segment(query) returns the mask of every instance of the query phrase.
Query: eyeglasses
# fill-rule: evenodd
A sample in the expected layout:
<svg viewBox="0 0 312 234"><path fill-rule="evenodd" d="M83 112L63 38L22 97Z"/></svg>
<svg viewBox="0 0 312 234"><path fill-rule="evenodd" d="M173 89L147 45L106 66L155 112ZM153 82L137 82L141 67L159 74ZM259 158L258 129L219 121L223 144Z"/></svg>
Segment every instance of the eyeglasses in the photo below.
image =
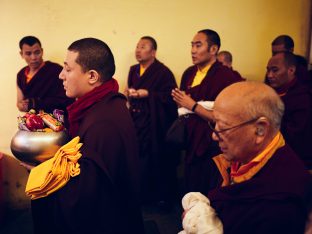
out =
<svg viewBox="0 0 312 234"><path fill-rule="evenodd" d="M227 128L219 130L217 130L213 127L211 123L209 121L208 124L209 128L214 132L212 133L215 133L219 141L220 140L222 139L220 135L220 133L222 133L230 130L239 128L245 125L247 125L256 121L261 117L256 117L258 118L254 118L245 122L243 122L237 125Z"/></svg>

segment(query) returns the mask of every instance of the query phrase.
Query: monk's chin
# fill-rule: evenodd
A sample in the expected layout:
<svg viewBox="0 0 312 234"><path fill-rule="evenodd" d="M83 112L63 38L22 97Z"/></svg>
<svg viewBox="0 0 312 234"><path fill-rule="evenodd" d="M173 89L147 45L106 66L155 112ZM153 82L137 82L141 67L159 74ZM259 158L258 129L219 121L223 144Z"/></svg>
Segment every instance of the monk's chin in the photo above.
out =
<svg viewBox="0 0 312 234"><path fill-rule="evenodd" d="M225 159L228 161L233 162L231 161L235 161L233 157L232 156L225 153L222 154L222 155L224 158Z"/></svg>

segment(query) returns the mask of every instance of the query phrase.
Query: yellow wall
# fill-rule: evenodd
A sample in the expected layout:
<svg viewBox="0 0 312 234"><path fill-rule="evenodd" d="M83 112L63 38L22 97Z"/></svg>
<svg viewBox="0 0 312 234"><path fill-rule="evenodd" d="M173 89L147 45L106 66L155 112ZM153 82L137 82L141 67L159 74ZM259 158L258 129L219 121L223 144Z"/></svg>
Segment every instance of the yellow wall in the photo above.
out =
<svg viewBox="0 0 312 234"><path fill-rule="evenodd" d="M221 49L232 51L234 58L234 67L245 77L249 79L260 79L264 77L266 63L270 55L270 44L274 37L280 34L288 34L292 36L295 42L295 52L304 55L309 41L308 28L310 4L310 0L225 0L221 1L203 0L192 1L182 0L81 0L72 1L56 0L51 1L41 0L0 0L0 72L0 106L1 110L0 125L0 151L10 154L9 143L17 128L16 119L18 113L15 106L16 95L15 84L17 71L25 64L19 55L18 43L21 37L28 35L34 35L39 37L45 51L44 58L62 63L68 45L75 40L84 37L97 37L108 43L115 56L117 68L115 76L119 80L122 91L125 84L129 66L135 63L134 54L134 49L139 38L144 35L150 35L156 38L159 44L158 58L171 68L178 82L184 69L191 64L190 49L190 42L196 31L206 28L215 29L220 35L222 44Z"/></svg>

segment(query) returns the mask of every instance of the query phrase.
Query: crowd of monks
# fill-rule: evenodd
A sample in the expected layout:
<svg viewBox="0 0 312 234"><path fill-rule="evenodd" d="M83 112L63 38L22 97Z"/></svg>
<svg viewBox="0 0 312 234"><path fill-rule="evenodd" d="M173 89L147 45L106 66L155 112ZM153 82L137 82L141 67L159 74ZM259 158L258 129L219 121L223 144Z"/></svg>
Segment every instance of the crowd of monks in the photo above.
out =
<svg viewBox="0 0 312 234"><path fill-rule="evenodd" d="M276 193L289 191L284 183L272 189L275 185L270 183L271 188L257 189L257 184L267 183L267 176L278 176L277 171L292 183L292 179L284 170L278 171L280 163L295 163L289 169L293 170L295 179L309 180L307 175L301 169L312 170L312 100L312 77L308 70L307 62L302 56L293 54L294 46L293 40L287 35L279 36L272 41L272 57L268 60L265 77L259 86L249 82L247 77L242 77L232 66L232 54L227 51L220 51L221 39L216 31L209 29L197 31L192 40L191 49L192 65L185 70L178 86L172 72L168 67L156 58L157 44L156 40L149 36L142 37L137 44L135 54L138 63L130 67L127 83L124 93L129 113L133 122L138 146L138 169L140 176L140 204L154 203L162 210L170 210L177 200L189 192L200 192L212 200L215 208L219 214L225 231L232 233L244 233L252 228L251 224L244 227L244 221L249 222L247 216L233 226L237 214L246 212L247 206L253 216L261 211L261 205L255 210L250 209L253 203L240 208L228 204L232 201L245 204L248 196L255 203L254 196L263 197L259 202L265 202L266 213L272 211L268 201L279 199ZM57 64L42 59L43 52L40 41L36 37L28 36L20 41L21 56L28 64L17 75L17 106L20 111L38 110L43 109L49 112L56 108L64 110L65 114L69 111L69 129L72 137L81 134L81 115L85 114L82 105L89 107L92 101L85 103L80 100L81 93L64 85L66 79L70 80L70 70L66 62L64 70ZM246 144L245 150L239 149L240 155L255 153L251 158L238 160L236 149L222 144L229 132L233 132L248 125L255 125L254 138L261 143L255 144L252 151ZM167 131L177 118L183 118L186 136L182 157L181 150L165 140ZM222 122L224 103L228 104L229 112L241 117L248 113L249 119L241 118L241 123L232 124L227 120ZM266 104L277 115L264 121L262 117L265 107L260 90L270 97ZM182 185L178 183L176 169L181 161L184 167ZM303 212L295 211L302 219L293 218L300 221L294 223L294 227L302 228ZM109 84L102 81L112 92L118 92L118 85L113 79L115 83ZM286 200L286 206L278 206L279 210L288 209L288 201L292 196L280 196L281 201ZM297 193L293 195L301 201L301 190L306 184L296 186ZM239 103L245 104L240 113L231 109ZM282 162L272 160L283 154L287 155ZM235 210L239 213L224 215L224 211ZM101 134L95 127L92 131L98 138ZM259 152L255 150L259 144L265 145ZM276 222L276 227L284 221L280 218ZM85 132L91 131L87 125L83 126ZM115 143L110 145L110 149L119 147ZM221 187L230 188L229 190L215 190ZM279 127L272 128L266 127L274 124ZM207 108L207 103L212 103L212 108ZM106 125L107 132L112 126ZM73 46L69 51L77 51ZM267 168L271 168L270 173L266 173ZM255 116L248 111L260 114ZM239 184L238 187L230 187L234 184ZM247 191L249 185L253 192ZM262 231L267 231L265 224ZM262 150L270 152L261 154ZM115 111L112 104L108 105ZM258 109L254 106L247 105L259 105ZM229 137L229 142L235 141ZM98 118L94 112L94 119ZM298 158L298 163L293 155ZM281 183L277 178L276 183ZM92 145L92 141L86 140Z"/></svg>

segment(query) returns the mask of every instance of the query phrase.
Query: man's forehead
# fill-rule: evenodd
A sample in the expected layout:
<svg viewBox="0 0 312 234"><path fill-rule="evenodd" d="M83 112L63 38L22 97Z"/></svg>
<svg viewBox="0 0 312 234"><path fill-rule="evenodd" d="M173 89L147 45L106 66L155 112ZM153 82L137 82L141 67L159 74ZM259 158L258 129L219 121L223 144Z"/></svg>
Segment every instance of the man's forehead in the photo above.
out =
<svg viewBox="0 0 312 234"><path fill-rule="evenodd" d="M238 82L228 86L220 92L215 101L214 105L214 109L218 109L223 110L230 112L236 112L237 109L241 109L238 107L243 107L248 101L246 98L246 94L249 94L254 92L249 83L242 82Z"/></svg>
<svg viewBox="0 0 312 234"><path fill-rule="evenodd" d="M229 91L221 92L217 97L214 103L214 111L216 111L217 113L230 112L234 110L233 106L235 106L236 98L234 97L235 93L231 94L232 93L230 89Z"/></svg>
<svg viewBox="0 0 312 234"><path fill-rule="evenodd" d="M277 54L272 57L271 58L268 63L268 66L275 66L283 64L283 58L282 54Z"/></svg>
<svg viewBox="0 0 312 234"><path fill-rule="evenodd" d="M218 60L222 60L221 61L225 60L225 55L223 54L218 54L217 56Z"/></svg>
<svg viewBox="0 0 312 234"><path fill-rule="evenodd" d="M207 40L207 36L205 34L201 33L197 33L194 37L192 41L192 44L201 43L206 42Z"/></svg>
<svg viewBox="0 0 312 234"><path fill-rule="evenodd" d="M213 114L216 122L221 123L228 124L234 122L238 118L240 114L238 109L236 109L240 107L238 105L237 108L236 108L231 105L219 105L220 103L216 105L216 102L213 110Z"/></svg>
<svg viewBox="0 0 312 234"><path fill-rule="evenodd" d="M272 53L275 54L279 53L280 52L285 52L289 51L286 49L284 44L281 44L277 45L272 45Z"/></svg>
<svg viewBox="0 0 312 234"><path fill-rule="evenodd" d="M76 58L78 56L79 52L75 51L68 50L67 53L67 57L70 58Z"/></svg>
<svg viewBox="0 0 312 234"><path fill-rule="evenodd" d="M277 48L284 49L285 49L285 45L283 44L278 44L276 45L272 45L272 48L279 49Z"/></svg>
<svg viewBox="0 0 312 234"><path fill-rule="evenodd" d="M152 46L152 44L150 40L146 39L140 39L140 42L139 40L138 44L143 45L148 45Z"/></svg>
<svg viewBox="0 0 312 234"><path fill-rule="evenodd" d="M27 44L23 44L22 46L22 50L26 51L27 49L27 51L41 49L40 45L37 43L35 43L35 44L31 46Z"/></svg>
<svg viewBox="0 0 312 234"><path fill-rule="evenodd" d="M69 51L71 50L67 51L67 53L64 63L66 65L72 65L76 63L76 59L79 53L74 51Z"/></svg>

